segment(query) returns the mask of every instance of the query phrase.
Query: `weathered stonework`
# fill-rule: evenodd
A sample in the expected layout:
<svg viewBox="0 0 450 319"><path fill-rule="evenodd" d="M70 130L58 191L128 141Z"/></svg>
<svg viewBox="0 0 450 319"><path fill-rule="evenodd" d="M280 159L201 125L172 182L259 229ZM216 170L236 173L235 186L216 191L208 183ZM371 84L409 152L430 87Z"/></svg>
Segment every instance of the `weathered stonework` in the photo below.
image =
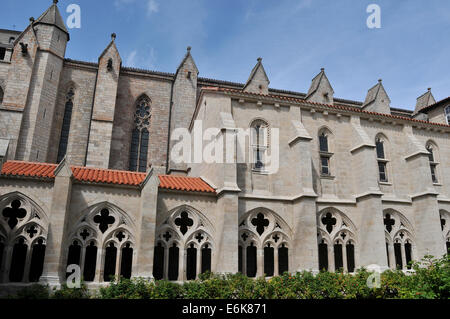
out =
<svg viewBox="0 0 450 319"><path fill-rule="evenodd" d="M55 3L38 20L32 22L13 42L14 53L0 62L0 86L4 93L0 108L0 138L9 150L0 165L14 160L59 164L51 177L38 177L23 173L0 174L0 294L21 283L39 280L57 286L66 281L66 266L70 263L78 264L90 287L106 284L108 274L131 277L162 278L181 281L196 278L204 269L222 273L242 271L250 276L276 275L284 271L318 270L322 266L333 272L338 267L351 272L360 267L376 264L382 269L399 267L406 271L408 260L417 260L428 254L444 255L450 243L450 129L443 110L450 105L450 98L436 102L429 91L419 97L415 111L391 108L389 98L381 82L370 89L364 103L337 98L324 69L315 77L307 94L269 88L269 79L260 58L244 84L201 78L190 48L174 74L123 67L114 37L95 64L64 58L69 35L59 19ZM201 121L203 134L207 129L217 128L215 138L234 141L239 147L238 129L248 130L254 123L265 124L272 137L278 129L278 140L263 145L265 155L279 153L277 168L271 172L256 166L256 161L215 163L189 161L180 164L173 161L170 153L176 142L168 137L176 128L184 128L194 134L195 120ZM96 182L91 178L75 180L69 165L88 167L99 174L129 170L133 149L137 145L147 165L145 181L136 185ZM216 191L210 192L161 187L159 177L165 174L201 178ZM148 102L147 118L148 140L135 134L137 105L142 97ZM38 278L33 277L32 255L36 245L46 248ZM23 274L12 270L17 253L25 244ZM62 142L62 132L69 130L64 160L56 163ZM71 114L63 127L69 92L73 92ZM253 158L256 147L243 147L245 159ZM327 150L321 149L320 138L327 138ZM382 141L384 155L380 158L377 149ZM28 45L25 56L20 43ZM381 179L381 166L386 176Z"/></svg>

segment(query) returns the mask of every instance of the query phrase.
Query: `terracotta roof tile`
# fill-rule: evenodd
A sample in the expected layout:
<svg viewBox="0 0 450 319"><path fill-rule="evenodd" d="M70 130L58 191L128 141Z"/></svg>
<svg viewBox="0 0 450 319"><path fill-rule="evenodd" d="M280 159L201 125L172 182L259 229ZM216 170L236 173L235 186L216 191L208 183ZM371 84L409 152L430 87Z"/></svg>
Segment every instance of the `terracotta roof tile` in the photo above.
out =
<svg viewBox="0 0 450 319"><path fill-rule="evenodd" d="M170 176L172 175L160 175L159 177L160 183L159 187L165 189L177 190L188 191L200 192L215 193L214 189L202 179L198 177Z"/></svg>
<svg viewBox="0 0 450 319"><path fill-rule="evenodd" d="M141 184L146 179L146 173L114 170L75 166L71 167L75 180L83 182L100 183L137 186ZM58 164L37 163L18 161L7 161L3 166L0 174L7 176L19 176L41 178L52 179L55 177L54 172ZM215 193L214 189L202 179L198 177L189 177L179 176L159 175L160 184L159 188L166 189L199 192Z"/></svg>

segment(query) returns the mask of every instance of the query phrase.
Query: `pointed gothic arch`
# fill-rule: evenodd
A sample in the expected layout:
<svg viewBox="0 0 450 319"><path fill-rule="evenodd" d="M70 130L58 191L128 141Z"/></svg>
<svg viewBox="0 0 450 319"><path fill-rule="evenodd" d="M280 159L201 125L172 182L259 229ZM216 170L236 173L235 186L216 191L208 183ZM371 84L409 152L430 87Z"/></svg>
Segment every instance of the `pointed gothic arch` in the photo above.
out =
<svg viewBox="0 0 450 319"><path fill-rule="evenodd" d="M0 214L2 215L0 219L0 258L2 267L0 277L0 282L37 282L42 274L45 252L46 240L48 233L48 216L41 207L32 199L23 193L17 192L13 192L0 196Z"/></svg>
<svg viewBox="0 0 450 319"><path fill-rule="evenodd" d="M328 207L317 213L317 223L318 227L317 231L318 239L319 270L336 271L341 269L346 272L354 272L357 265L357 229L353 222L349 219L347 215L334 207Z"/></svg>
<svg viewBox="0 0 450 319"><path fill-rule="evenodd" d="M136 227L134 222L130 216L123 210L117 206L109 202L102 202L91 205L81 213L81 216L69 233L69 237L67 252L67 264L75 259L71 259L71 247L75 241L80 244L80 258L79 264L83 274L85 281L94 281L98 282L111 280L111 277L117 277L122 276L126 278L130 278L132 273L132 263L135 253L135 241Z"/></svg>
<svg viewBox="0 0 450 319"><path fill-rule="evenodd" d="M271 210L263 207L250 210L239 218L239 269L245 274L250 277L261 276L265 274L268 276L273 276L280 275L284 272L289 270L289 251L292 235L292 230L284 220L278 214Z"/></svg>
<svg viewBox="0 0 450 319"><path fill-rule="evenodd" d="M383 221L385 229L386 249L388 264L391 269L410 269L410 262L414 259L415 251L415 239L414 230L411 223L409 221L405 216L396 210L388 208L383 211Z"/></svg>
<svg viewBox="0 0 450 319"><path fill-rule="evenodd" d="M146 94L141 94L135 102L134 115L134 124L131 136L131 141L129 161L129 170L132 171L146 172L147 168L147 162L149 138L149 128L152 115L151 100Z"/></svg>
<svg viewBox="0 0 450 319"><path fill-rule="evenodd" d="M440 174L440 154L438 145L432 140L428 140L425 145L426 150L429 152L429 162L431 174L431 177L434 184L438 184L441 179Z"/></svg>
<svg viewBox="0 0 450 319"><path fill-rule="evenodd" d="M181 280L185 279L190 280L197 278L199 274L207 271L211 271L213 254L215 250L214 236L215 230L214 226L205 215L193 207L188 205L181 205L163 214L157 226L156 235L154 265L154 277L158 279ZM186 274L186 278L182 277Z"/></svg>
<svg viewBox="0 0 450 319"><path fill-rule="evenodd" d="M333 168L331 159L334 154L334 135L331 129L326 126L322 126L318 131L318 148L319 156L320 164L319 162L320 172L321 175L328 176L332 175Z"/></svg>
<svg viewBox="0 0 450 319"><path fill-rule="evenodd" d="M382 133L378 133L375 137L376 155L378 165L379 179L378 177L379 182L385 183L389 182L392 175L390 171L391 167L389 157L390 159L390 145L387 136Z"/></svg>

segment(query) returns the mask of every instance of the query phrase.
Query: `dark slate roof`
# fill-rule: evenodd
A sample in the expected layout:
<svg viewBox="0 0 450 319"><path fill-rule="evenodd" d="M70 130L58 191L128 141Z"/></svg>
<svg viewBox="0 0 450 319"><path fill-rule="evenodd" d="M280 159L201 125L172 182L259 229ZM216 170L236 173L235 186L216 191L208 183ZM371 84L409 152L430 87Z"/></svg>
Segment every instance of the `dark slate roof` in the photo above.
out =
<svg viewBox="0 0 450 319"><path fill-rule="evenodd" d="M40 23L54 25L60 29L68 34L69 34L56 3L55 2L35 21L35 25Z"/></svg>

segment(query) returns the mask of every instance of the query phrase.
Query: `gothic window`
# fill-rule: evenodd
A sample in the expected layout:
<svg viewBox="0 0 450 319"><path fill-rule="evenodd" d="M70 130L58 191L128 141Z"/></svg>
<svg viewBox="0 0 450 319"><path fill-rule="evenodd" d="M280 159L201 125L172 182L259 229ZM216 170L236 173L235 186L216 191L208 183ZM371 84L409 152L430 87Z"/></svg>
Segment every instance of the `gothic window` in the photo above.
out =
<svg viewBox="0 0 450 319"><path fill-rule="evenodd" d="M212 251L208 244L205 244L201 251L202 253L202 257L201 272L204 273L210 271L211 271L211 256Z"/></svg>
<svg viewBox="0 0 450 319"><path fill-rule="evenodd" d="M136 104L136 109L134 115L134 128L132 132L132 136L130 154L129 166L129 170L132 171L146 172L147 168L147 161L149 138L149 130L151 115L151 103L150 99L146 96L141 96L138 100Z"/></svg>
<svg viewBox="0 0 450 319"><path fill-rule="evenodd" d="M189 206L185 205L174 209L168 213L164 220L158 221L155 251L153 265L153 274L155 279L182 280L195 280L200 274L211 270L211 263L214 244L211 237L214 227L201 213Z"/></svg>
<svg viewBox="0 0 450 319"><path fill-rule="evenodd" d="M426 147L426 148L429 153L428 158L429 156L429 160L431 175L433 183L438 183L438 180L437 167L439 163L437 161L437 156L436 151L435 153L436 148L432 143L428 143Z"/></svg>
<svg viewBox="0 0 450 319"><path fill-rule="evenodd" d="M318 233L318 244L319 266L319 271L337 271L354 272L356 266L355 255L355 237L356 229L352 222L342 213L335 209L330 208L322 211L317 215Z"/></svg>
<svg viewBox="0 0 450 319"><path fill-rule="evenodd" d="M334 244L334 251L335 265L335 269L338 271L342 269L343 269L344 264L343 261L342 249L342 245L339 240Z"/></svg>
<svg viewBox="0 0 450 319"><path fill-rule="evenodd" d="M94 281L95 277L97 258L97 246L96 246L94 241L91 241L86 248L85 259L85 261L83 273L84 280L88 282L93 281Z"/></svg>
<svg viewBox="0 0 450 319"><path fill-rule="evenodd" d="M391 209L383 211L386 241L386 248L388 265L392 269L400 269L398 270L410 269L411 265L410 263L413 259L414 246L413 244L412 227L408 220L400 213Z"/></svg>
<svg viewBox="0 0 450 319"><path fill-rule="evenodd" d="M194 280L196 277L196 273L197 263L196 265L197 257L197 249L193 243L192 243L188 249L187 248L186 275L186 279L189 280Z"/></svg>
<svg viewBox="0 0 450 319"><path fill-rule="evenodd" d="M288 271L289 263L288 265L289 255L289 251L287 246L286 248L286 244L281 244L278 249L279 275L281 275Z"/></svg>
<svg viewBox="0 0 450 319"><path fill-rule="evenodd" d="M447 125L450 125L450 106L447 106L445 109L445 114Z"/></svg>
<svg viewBox="0 0 450 319"><path fill-rule="evenodd" d="M42 210L33 202L29 198L17 193L13 193L4 195L0 197L0 209L1 213L0 224L0 265L4 264L5 275L5 279L11 282L34 282L38 281L42 273L44 263L45 251L46 246L45 241L47 233L48 221Z"/></svg>
<svg viewBox="0 0 450 319"><path fill-rule="evenodd" d="M30 267L29 276L29 281L32 282L38 282L40 277L41 277L43 271L45 252L46 246L43 239L41 238L37 240L37 241L33 246L32 250Z"/></svg>
<svg viewBox="0 0 450 319"><path fill-rule="evenodd" d="M63 120L59 144L57 159L57 163L60 163L66 154L68 143L70 129L73 107L74 93L74 89L70 88L66 96L66 100Z"/></svg>
<svg viewBox="0 0 450 319"><path fill-rule="evenodd" d="M257 269L257 251L256 247L252 241L251 243L247 248L246 254L247 264L247 276L252 278L256 277Z"/></svg>
<svg viewBox="0 0 450 319"><path fill-rule="evenodd" d="M3 102L4 92L1 86L0 89L0 104L4 103Z"/></svg>
<svg viewBox="0 0 450 319"><path fill-rule="evenodd" d="M120 272L121 277L128 279L132 278L131 277L132 271L132 266L133 248L132 248L130 243L128 243L122 248L121 259L121 265L120 269L121 273Z"/></svg>
<svg viewBox="0 0 450 319"><path fill-rule="evenodd" d="M20 238L15 245L14 244L12 255L9 278L10 282L22 282L23 278L28 247L25 242L24 238Z"/></svg>
<svg viewBox="0 0 450 319"><path fill-rule="evenodd" d="M251 141L253 170L258 171L264 171L266 162L268 148L269 146L268 139L269 141L269 126L265 121L261 120L254 120L251 125Z"/></svg>
<svg viewBox="0 0 450 319"><path fill-rule="evenodd" d="M389 161L386 158L385 148L386 142L385 144L385 139L381 137L377 137L375 142L376 148L376 152L378 165L379 179L380 182L388 182L388 177L387 166Z"/></svg>
<svg viewBox="0 0 450 319"><path fill-rule="evenodd" d="M274 275L274 249L269 242L264 249L264 271L265 275L270 277Z"/></svg>
<svg viewBox="0 0 450 319"><path fill-rule="evenodd" d="M288 248L291 236L291 231L288 225L275 213L263 208L257 208L245 214L241 219L239 225L239 271L245 274L249 277L261 276L265 275L270 277L280 275L289 270L289 260ZM257 251L263 252L257 255Z"/></svg>
<svg viewBox="0 0 450 319"><path fill-rule="evenodd" d="M328 246L324 239L319 244L319 270L321 271L326 270L324 271L328 271Z"/></svg>
<svg viewBox="0 0 450 319"><path fill-rule="evenodd" d="M81 219L76 225L69 236L71 240L68 249L67 264L78 264L83 272L83 279L88 282L93 281L97 282L102 281L109 281L116 277L131 278L133 261L135 225L125 212L121 211L119 208L108 203L102 203L87 208L81 215ZM101 272L104 276L98 276Z"/></svg>
<svg viewBox="0 0 450 319"><path fill-rule="evenodd" d="M4 60L5 58L6 52L6 48L0 47L0 60Z"/></svg>
<svg viewBox="0 0 450 319"><path fill-rule="evenodd" d="M318 137L319 141L319 148L320 168L320 172L322 176L329 176L331 175L331 171L330 166L331 158L333 154L330 150L330 141L331 133L325 128L321 130L320 129Z"/></svg>
<svg viewBox="0 0 450 319"><path fill-rule="evenodd" d="M114 280L114 277L116 273L116 267L117 249L114 243L112 242L107 246L105 255L104 276L104 280L105 282Z"/></svg>
<svg viewBox="0 0 450 319"><path fill-rule="evenodd" d="M178 248L176 243L173 243L172 247L169 248L169 261L168 278L169 280L174 281L178 280L179 266L179 248Z"/></svg>
<svg viewBox="0 0 450 319"><path fill-rule="evenodd" d="M80 265L81 250L81 246L79 242L76 239L69 247L67 262L67 266L75 264L76 265ZM70 274L72 273L66 273L66 279Z"/></svg>
<svg viewBox="0 0 450 319"><path fill-rule="evenodd" d="M160 280L164 278L164 264L165 252L165 248L163 247L161 242L160 242L155 246L154 251L154 260L153 271L153 275L156 280Z"/></svg>

